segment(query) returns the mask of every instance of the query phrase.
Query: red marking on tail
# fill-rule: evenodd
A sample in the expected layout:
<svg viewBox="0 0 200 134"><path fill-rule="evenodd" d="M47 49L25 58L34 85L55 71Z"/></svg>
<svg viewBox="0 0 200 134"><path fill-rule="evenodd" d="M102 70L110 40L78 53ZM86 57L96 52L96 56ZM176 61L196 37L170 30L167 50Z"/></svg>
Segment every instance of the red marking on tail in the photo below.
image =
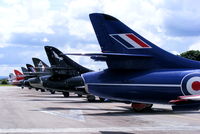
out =
<svg viewBox="0 0 200 134"><path fill-rule="evenodd" d="M16 76L16 80L23 80L24 79L23 75L20 71L16 70L14 70L14 72Z"/></svg>
<svg viewBox="0 0 200 134"><path fill-rule="evenodd" d="M138 38L132 34L126 34L126 36L127 36L135 42L142 47L149 48L150 46L145 43Z"/></svg>

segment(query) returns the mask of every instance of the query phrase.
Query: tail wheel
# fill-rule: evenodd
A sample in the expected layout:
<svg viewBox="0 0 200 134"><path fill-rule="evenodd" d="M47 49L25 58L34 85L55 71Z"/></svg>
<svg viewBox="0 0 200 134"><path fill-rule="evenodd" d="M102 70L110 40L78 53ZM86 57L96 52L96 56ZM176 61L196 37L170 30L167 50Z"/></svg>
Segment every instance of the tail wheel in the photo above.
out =
<svg viewBox="0 0 200 134"><path fill-rule="evenodd" d="M105 98L103 98L99 97L100 102L104 102L105 100Z"/></svg>
<svg viewBox="0 0 200 134"><path fill-rule="evenodd" d="M40 89L41 92L45 92L45 89Z"/></svg>
<svg viewBox="0 0 200 134"><path fill-rule="evenodd" d="M149 104L139 103L132 103L131 106L134 111L139 112L149 110L152 108L153 104Z"/></svg>
<svg viewBox="0 0 200 134"><path fill-rule="evenodd" d="M88 102L95 102L95 96L91 95L87 95L87 98Z"/></svg>
<svg viewBox="0 0 200 134"><path fill-rule="evenodd" d="M63 92L63 96L65 97L69 97L69 92Z"/></svg>
<svg viewBox="0 0 200 134"><path fill-rule="evenodd" d="M79 96L77 97L82 97L82 95L80 94L76 94Z"/></svg>
<svg viewBox="0 0 200 134"><path fill-rule="evenodd" d="M55 91L51 90L50 91L51 94L55 94Z"/></svg>

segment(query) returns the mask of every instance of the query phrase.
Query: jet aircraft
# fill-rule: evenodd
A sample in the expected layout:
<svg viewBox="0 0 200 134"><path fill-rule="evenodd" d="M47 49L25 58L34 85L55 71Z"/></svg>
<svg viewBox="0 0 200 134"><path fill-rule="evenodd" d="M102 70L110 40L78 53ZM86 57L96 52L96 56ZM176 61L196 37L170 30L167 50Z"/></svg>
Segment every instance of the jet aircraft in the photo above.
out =
<svg viewBox="0 0 200 134"><path fill-rule="evenodd" d="M35 76L29 74L28 69L24 67L21 67L22 72L24 75L24 80L22 82L21 88L23 89L25 87L30 88L28 89L34 88L29 84L28 79Z"/></svg>
<svg viewBox="0 0 200 134"><path fill-rule="evenodd" d="M78 94L78 96L87 95L87 98L89 102L95 101L95 96L92 95L85 92L84 82L83 81L81 76L80 75L87 72L89 72L93 71L80 65L65 55L59 50L53 47L49 46L45 46L45 50L47 54L49 61L51 65L51 69L52 75L41 77L39 78L43 81L42 83L45 88L57 91L62 92L65 97L67 97L69 96L69 92L72 92ZM102 100L103 100L103 98L99 98Z"/></svg>
<svg viewBox="0 0 200 134"><path fill-rule="evenodd" d="M14 74L12 73L9 74L9 83L13 85L20 86L21 88L24 79L24 75L19 71L18 70L14 70Z"/></svg>
<svg viewBox="0 0 200 134"><path fill-rule="evenodd" d="M46 76L51 74L50 69L49 71L49 66L41 60L37 58L32 58L32 60L34 64L35 67L31 66L33 65L27 64L27 68L30 68L28 69L29 71L29 75L33 75L35 77L30 78L27 80L31 86L35 88L36 90L40 90L41 92L45 92L46 88L43 86L42 81L40 78L42 76ZM51 94L54 94L55 92L51 90L50 89Z"/></svg>
<svg viewBox="0 0 200 134"><path fill-rule="evenodd" d="M153 104L171 104L173 110L199 110L200 106L200 62L191 60L174 55L160 48L146 39L112 16L99 13L94 13L89 16L102 51L102 53L74 54L70 55L78 55L89 56L96 61L106 61L108 68L102 71L96 72L90 72L82 74L88 93L113 100L128 101L132 103L132 108L137 111L140 111L151 108Z"/></svg>

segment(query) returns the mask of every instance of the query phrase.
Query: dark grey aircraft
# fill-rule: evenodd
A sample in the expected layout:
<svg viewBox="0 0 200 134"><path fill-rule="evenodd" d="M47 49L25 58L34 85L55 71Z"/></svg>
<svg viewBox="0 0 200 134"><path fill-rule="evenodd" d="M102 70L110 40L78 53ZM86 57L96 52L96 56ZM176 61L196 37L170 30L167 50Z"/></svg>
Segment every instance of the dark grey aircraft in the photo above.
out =
<svg viewBox="0 0 200 134"><path fill-rule="evenodd" d="M87 95L87 98L90 102L95 100L95 96L91 95L87 93L84 86L84 82L81 76L80 75L87 72L89 72L93 71L80 65L74 61L57 49L53 47L49 46L45 46L45 50L47 54L49 61L51 65L50 69L51 71L51 75L43 76L39 78L41 79L43 85L46 89L53 90L60 92L62 92L65 97L67 97L69 96L69 92L72 92L78 94L78 96Z"/></svg>
<svg viewBox="0 0 200 134"><path fill-rule="evenodd" d="M45 92L45 89L47 88L44 87L40 78L42 76L50 75L51 73L50 69L49 71L49 66L41 60L37 58L32 58L32 62L33 61L35 67L31 66L29 66L29 71L32 71L28 73L30 74L28 75L33 75L35 76L27 80L31 86L35 88L37 90L41 90L41 92ZM56 92L53 91L49 91L53 94Z"/></svg>

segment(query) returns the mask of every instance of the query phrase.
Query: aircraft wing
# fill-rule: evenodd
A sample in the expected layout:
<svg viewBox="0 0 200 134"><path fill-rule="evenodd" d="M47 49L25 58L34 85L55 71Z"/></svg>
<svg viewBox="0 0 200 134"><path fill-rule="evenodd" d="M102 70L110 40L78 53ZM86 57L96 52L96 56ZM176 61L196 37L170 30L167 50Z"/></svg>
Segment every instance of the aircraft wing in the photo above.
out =
<svg viewBox="0 0 200 134"><path fill-rule="evenodd" d="M65 55L71 55L88 56L92 59L96 61L102 61L113 60L117 59L116 60L122 59L126 59L141 58L150 58L153 56L141 54L131 54L115 53L68 53Z"/></svg>
<svg viewBox="0 0 200 134"><path fill-rule="evenodd" d="M51 74L48 72L25 72L24 75L20 75L20 77L34 77L46 75Z"/></svg>
<svg viewBox="0 0 200 134"><path fill-rule="evenodd" d="M89 56L130 56L133 57L131 56L144 57L152 57L150 55L140 54L132 54L118 53L66 53L66 55L74 55Z"/></svg>
<svg viewBox="0 0 200 134"><path fill-rule="evenodd" d="M175 100L170 100L172 101L168 102L172 104L172 109L176 111L183 111L188 110L186 111L191 110L199 110L200 108L200 95L189 95L185 96L180 96Z"/></svg>
<svg viewBox="0 0 200 134"><path fill-rule="evenodd" d="M107 63L110 68L127 69L148 69L152 68L157 65L154 61L152 55L144 54L135 54L117 53L68 53L65 55L71 55L86 56L90 56L90 58L96 61L103 61L107 62ZM120 62L121 64L118 63Z"/></svg>

